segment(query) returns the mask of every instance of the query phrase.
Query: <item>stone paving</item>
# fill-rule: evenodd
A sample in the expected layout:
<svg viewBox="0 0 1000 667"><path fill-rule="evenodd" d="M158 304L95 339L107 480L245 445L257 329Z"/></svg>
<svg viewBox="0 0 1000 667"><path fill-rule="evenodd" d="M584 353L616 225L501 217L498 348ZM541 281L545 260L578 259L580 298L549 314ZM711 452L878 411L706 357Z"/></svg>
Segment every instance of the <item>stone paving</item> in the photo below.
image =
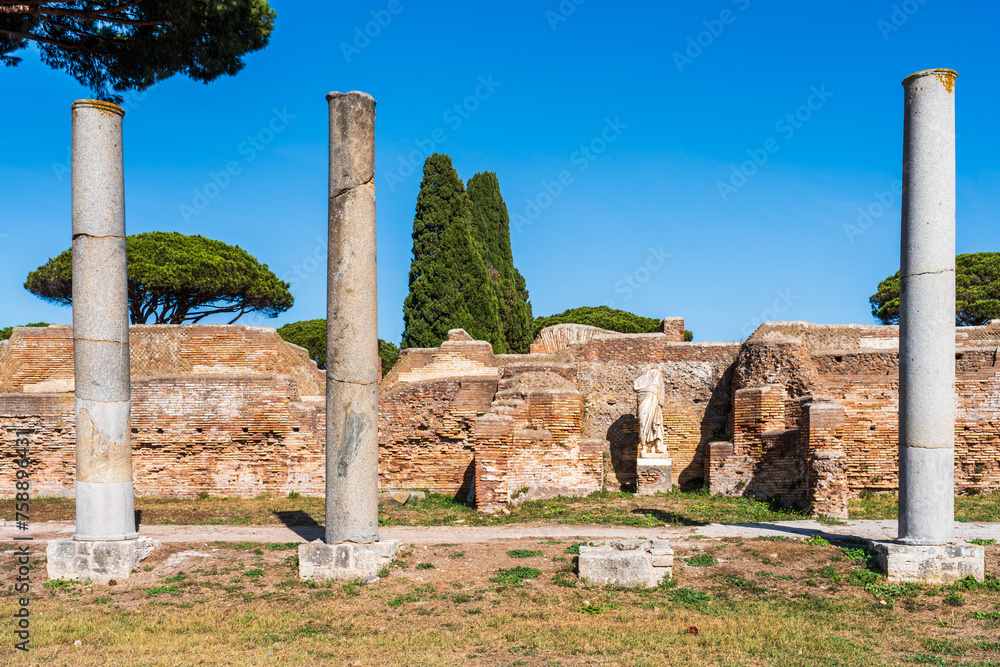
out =
<svg viewBox="0 0 1000 667"><path fill-rule="evenodd" d="M574 537L599 539L663 538L680 541L695 536L710 538L738 537L749 538L771 536L806 537L817 534L829 537L846 536L878 540L893 540L897 533L897 522L893 520L849 520L840 525L831 525L809 520L764 523L714 524L699 526L644 528L587 525L555 524L517 524L481 527L461 526L393 526L380 528L381 539L398 540L405 544L462 543L479 543L527 538L567 538ZM166 542L200 542L223 541L282 542L323 540L323 526L294 526L142 525L139 531L140 536ZM955 522L955 539L991 538L1000 540L1000 523L968 522ZM75 530L73 522L33 522L29 534L37 542L69 537ZM0 521L0 541L11 541L13 537L26 535L10 521Z"/></svg>

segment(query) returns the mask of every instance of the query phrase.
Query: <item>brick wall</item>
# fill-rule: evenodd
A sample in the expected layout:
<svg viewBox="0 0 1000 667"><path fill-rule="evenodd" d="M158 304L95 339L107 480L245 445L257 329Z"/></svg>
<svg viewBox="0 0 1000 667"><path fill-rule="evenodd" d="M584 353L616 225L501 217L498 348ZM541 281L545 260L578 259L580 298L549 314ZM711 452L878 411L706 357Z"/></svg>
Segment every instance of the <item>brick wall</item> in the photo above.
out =
<svg viewBox="0 0 1000 667"><path fill-rule="evenodd" d="M732 454L720 446L709 467L712 491L749 494L811 508L835 516L842 513L848 497L864 489L891 490L898 488L898 328L854 325L829 326L800 323L771 323L762 326L744 345L734 370L735 407ZM1000 343L1000 325L961 328L956 331L956 394L955 481L958 492L994 492L1000 490L1000 367L996 366ZM783 398L783 416L777 408L779 397ZM783 432L778 431L777 422L783 421Z"/></svg>
<svg viewBox="0 0 1000 667"><path fill-rule="evenodd" d="M272 328L208 325L130 327L131 370L132 374L131 432L135 486L138 495L193 497L200 493L251 496L261 493L322 495L324 487L324 434L323 376L303 349L284 343ZM72 391L72 327L66 325L15 330L10 340L0 344L0 420L0 437L10 445L21 431L31 439L35 470L34 489L40 495L73 496L75 463L74 405ZM12 447L4 447L0 467L0 479L13 477ZM11 487L0 489L0 495L8 498ZM62 393L38 391L61 387Z"/></svg>
<svg viewBox="0 0 1000 667"><path fill-rule="evenodd" d="M675 485L699 486L706 479L705 464L709 442L719 438L728 428L731 410L731 368L739 350L739 344L717 343L687 343L670 341L664 334L597 335L586 343L570 350L578 367L577 383L584 396L585 410L582 432L583 438L608 441L610 469L606 471L608 482L620 487L634 485L636 473L635 461L638 449L638 427L636 417L636 395L631 385L639 375L650 368L659 368L665 377L664 438L673 462L672 474Z"/></svg>

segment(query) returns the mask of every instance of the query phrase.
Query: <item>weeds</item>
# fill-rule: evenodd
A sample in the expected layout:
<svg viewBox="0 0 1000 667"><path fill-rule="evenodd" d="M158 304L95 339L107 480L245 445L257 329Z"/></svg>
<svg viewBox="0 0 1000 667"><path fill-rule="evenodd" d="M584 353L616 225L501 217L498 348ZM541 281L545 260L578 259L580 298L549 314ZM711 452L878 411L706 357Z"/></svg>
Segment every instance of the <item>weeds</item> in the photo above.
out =
<svg viewBox="0 0 1000 667"><path fill-rule="evenodd" d="M542 556L543 552L539 550L538 551L525 549L514 549L506 552L509 557L517 559L521 559Z"/></svg>
<svg viewBox="0 0 1000 667"><path fill-rule="evenodd" d="M705 553L701 553L691 557L684 558L684 562L691 567L703 567L716 565L719 561L714 556Z"/></svg>
<svg viewBox="0 0 1000 667"><path fill-rule="evenodd" d="M535 568L522 566L518 566L508 569L501 569L497 570L497 575L489 580L507 586L518 586L526 580L536 578L541 575L541 571Z"/></svg>

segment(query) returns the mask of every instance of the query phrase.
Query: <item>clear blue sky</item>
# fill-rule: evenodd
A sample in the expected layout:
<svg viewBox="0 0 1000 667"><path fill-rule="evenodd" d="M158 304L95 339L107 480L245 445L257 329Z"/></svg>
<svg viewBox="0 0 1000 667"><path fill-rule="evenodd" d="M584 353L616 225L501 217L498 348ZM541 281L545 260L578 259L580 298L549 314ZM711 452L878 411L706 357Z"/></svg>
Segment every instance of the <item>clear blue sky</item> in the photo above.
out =
<svg viewBox="0 0 1000 667"><path fill-rule="evenodd" d="M698 340L741 340L760 319L872 323L868 298L881 278L899 269L899 203L891 188L901 175L903 77L917 70L938 67L957 69L958 177L958 252L1000 251L997 234L1000 193L996 34L1000 5L966 1L794 3L753 0L660 3L553 0L488 3L382 0L348 3L272 0L279 17L269 47L248 57L242 73L206 85L176 77L126 101L125 146L127 225L130 234L161 229L200 234L243 247L294 285L295 307L275 320L244 316L240 323L270 325L325 316L327 91L364 90L377 98L376 144L380 337L398 343L410 260L412 219L424 154L447 152L465 181L478 171L496 171L510 212L529 221L512 232L515 263L526 278L536 316L603 302L650 317L683 316ZM35 321L70 322L70 309L44 303L21 288L27 273L70 245L70 103L90 92L26 51L22 67L1 69L0 146L0 326ZM206 201L196 197L234 159L242 170ZM732 170L754 156L767 158L743 181ZM280 129L257 149L246 142L271 126ZM859 206L874 214L858 228ZM204 206L185 220L182 206Z"/></svg>

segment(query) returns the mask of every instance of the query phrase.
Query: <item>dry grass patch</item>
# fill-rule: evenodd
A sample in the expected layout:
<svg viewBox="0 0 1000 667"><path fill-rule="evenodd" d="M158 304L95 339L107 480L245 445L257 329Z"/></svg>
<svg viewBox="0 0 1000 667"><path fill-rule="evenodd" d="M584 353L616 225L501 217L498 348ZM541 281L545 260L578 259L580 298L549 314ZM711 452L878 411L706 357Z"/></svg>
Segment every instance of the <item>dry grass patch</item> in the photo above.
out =
<svg viewBox="0 0 1000 667"><path fill-rule="evenodd" d="M456 545L410 546L383 579L374 584L300 582L297 577L294 544L164 544L125 585L97 588L68 582L36 591L33 602L31 663L64 665L325 664L404 665L633 665L805 665L987 664L1000 661L1000 590L962 590L963 604L946 603L947 591L923 589L915 596L871 591L848 581L864 564L836 546L811 546L794 540L676 541L675 580L657 589L623 590L578 583L566 544L516 540L461 545L465 558L451 558ZM0 635L10 636L14 598L10 590L0 595ZM682 560L708 554L718 563L690 568ZM506 554L518 550L543 551L543 556L517 561ZM993 557L989 574L999 574Z"/></svg>

